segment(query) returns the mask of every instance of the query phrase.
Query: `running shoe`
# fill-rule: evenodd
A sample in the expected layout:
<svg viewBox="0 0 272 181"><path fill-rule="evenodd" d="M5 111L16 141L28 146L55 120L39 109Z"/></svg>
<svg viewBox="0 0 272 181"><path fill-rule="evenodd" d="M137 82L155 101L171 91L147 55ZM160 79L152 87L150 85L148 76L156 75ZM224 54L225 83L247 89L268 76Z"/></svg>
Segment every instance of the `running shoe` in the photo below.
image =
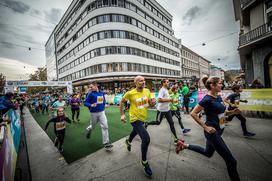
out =
<svg viewBox="0 0 272 181"><path fill-rule="evenodd" d="M112 151L112 149L113 145L109 143L106 143L104 146L105 150L108 151Z"/></svg>
<svg viewBox="0 0 272 181"><path fill-rule="evenodd" d="M183 134L185 134L191 131L191 129L183 129L182 133L183 131Z"/></svg>
<svg viewBox="0 0 272 181"><path fill-rule="evenodd" d="M87 130L86 137L88 139L90 139L91 135L91 129L89 130Z"/></svg>
<svg viewBox="0 0 272 181"><path fill-rule="evenodd" d="M186 148L185 143L184 145L184 141L180 140L179 139L176 145L176 154L179 154L179 152Z"/></svg>
<svg viewBox="0 0 272 181"><path fill-rule="evenodd" d="M244 137L252 137L256 135L255 133L248 132L244 134Z"/></svg>
<svg viewBox="0 0 272 181"><path fill-rule="evenodd" d="M127 149L130 153L131 149L131 144L127 138L125 141L126 147L127 145Z"/></svg>
<svg viewBox="0 0 272 181"><path fill-rule="evenodd" d="M150 177L152 176L152 171L150 167L148 162L147 161L143 162L145 161L141 161L142 166L144 167L144 171L147 176Z"/></svg>
<svg viewBox="0 0 272 181"><path fill-rule="evenodd" d="M180 139L175 139L174 141L174 145L177 145L178 141L180 141L184 142L184 140Z"/></svg>

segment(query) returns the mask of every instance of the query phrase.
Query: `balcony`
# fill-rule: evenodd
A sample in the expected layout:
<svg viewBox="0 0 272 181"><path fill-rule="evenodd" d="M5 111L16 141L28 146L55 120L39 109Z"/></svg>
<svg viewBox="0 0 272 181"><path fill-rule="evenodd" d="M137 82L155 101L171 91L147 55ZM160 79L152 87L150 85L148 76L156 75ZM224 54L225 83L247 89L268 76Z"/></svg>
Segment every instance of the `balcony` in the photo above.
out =
<svg viewBox="0 0 272 181"><path fill-rule="evenodd" d="M241 35L240 34L239 43L239 47L249 44L254 43L258 41L266 38L270 36L272 36L272 22L270 22L265 24L264 24L260 26L253 30L252 30L245 34Z"/></svg>
<svg viewBox="0 0 272 181"><path fill-rule="evenodd" d="M241 8L244 9L254 3L256 0L241 0Z"/></svg>

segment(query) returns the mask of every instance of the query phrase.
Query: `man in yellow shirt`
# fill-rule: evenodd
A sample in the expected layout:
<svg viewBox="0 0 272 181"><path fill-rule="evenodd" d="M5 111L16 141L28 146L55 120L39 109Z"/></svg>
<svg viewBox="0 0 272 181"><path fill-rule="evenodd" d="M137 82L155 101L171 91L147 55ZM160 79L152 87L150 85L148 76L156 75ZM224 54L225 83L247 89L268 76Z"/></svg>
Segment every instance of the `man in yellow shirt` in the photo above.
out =
<svg viewBox="0 0 272 181"><path fill-rule="evenodd" d="M144 170L147 176L151 177L152 175L152 171L150 167L146 157L148 148L150 142L150 138L149 134L144 126L147 116L148 106L154 107L153 106L155 105L155 101L151 99L150 90L145 88L145 81L144 77L140 76L136 76L134 80L134 82L136 86L136 88L129 91L124 95L121 101L120 106L121 121L126 124L126 117L124 111L124 103L127 101L131 102L130 103L129 114L130 122L133 127L133 129L131 133L130 134L129 139L126 139L126 143L128 151L131 151L131 143L134 138L137 134L139 135L142 141L141 148L142 156L142 160L141 162L144 168Z"/></svg>

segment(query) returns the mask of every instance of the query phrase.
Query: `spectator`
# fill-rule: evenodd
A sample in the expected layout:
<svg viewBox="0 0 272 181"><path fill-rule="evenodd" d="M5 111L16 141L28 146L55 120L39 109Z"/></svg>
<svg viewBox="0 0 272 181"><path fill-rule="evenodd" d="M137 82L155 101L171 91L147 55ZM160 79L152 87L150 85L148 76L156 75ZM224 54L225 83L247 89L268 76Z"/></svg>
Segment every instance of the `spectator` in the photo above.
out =
<svg viewBox="0 0 272 181"><path fill-rule="evenodd" d="M265 87L263 85L259 79L254 79L256 80L253 80L251 87L252 88L256 89L263 88Z"/></svg>
<svg viewBox="0 0 272 181"><path fill-rule="evenodd" d="M10 109L15 109L15 107L11 100L13 97L14 96L13 93L9 92L5 94L5 96L0 97L0 122L2 122L2 118L5 113Z"/></svg>

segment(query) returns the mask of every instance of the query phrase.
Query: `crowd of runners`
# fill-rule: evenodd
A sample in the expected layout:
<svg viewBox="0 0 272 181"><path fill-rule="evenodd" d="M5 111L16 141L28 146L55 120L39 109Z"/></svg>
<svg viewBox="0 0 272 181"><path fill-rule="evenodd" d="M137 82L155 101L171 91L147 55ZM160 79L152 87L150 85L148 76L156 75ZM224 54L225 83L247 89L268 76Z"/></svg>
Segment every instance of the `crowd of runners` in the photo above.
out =
<svg viewBox="0 0 272 181"><path fill-rule="evenodd" d="M127 149L130 153L133 140L137 134L141 139L141 163L147 176L151 177L153 173L147 158L148 147L151 140L147 128L153 125L160 125L165 117L169 125L170 131L173 136L173 142L176 146L176 154L185 149L196 152L208 157L211 157L215 151L223 158L226 164L228 173L231 180L240 180L237 170L237 162L227 145L221 137L225 128L226 121L230 121L236 116L241 122L242 131L245 137L251 137L256 135L248 131L246 125L246 118L242 116L239 106L239 102L246 102L246 100L240 100L240 93L242 90L238 84L232 87L233 93L223 100L219 94L223 85L221 79L216 77L203 77L202 81L208 91L207 95L189 112L189 98L195 89L189 87L182 82L171 85L168 79L161 80L161 87L158 94L157 103L151 95L150 90L145 87L145 78L141 76L136 76L134 80L135 86L129 90L125 91L119 105L120 109L120 120L124 123L128 122L124 111L129 110L129 121L132 127L132 130L129 136L125 141ZM80 105L88 107L91 117L89 126L86 129L86 138L91 139L92 132L99 122L102 132L102 143L107 151L112 151L113 146L110 142L108 121L105 112L106 101L105 96L105 92L101 90L96 82L89 83L89 92L86 94L74 94L70 96L59 94L40 94L28 96L26 95L14 95L10 93L0 97L0 101L1 119L10 107L13 109L19 108L22 115L24 105L37 113L45 114L49 114L49 120L45 127L46 131L50 123L54 123L54 130L56 137L54 143L61 153L63 152L63 147L66 123L76 123L80 122ZM176 117L181 130L184 136L192 130L189 128L185 128L182 122L183 114L191 114L193 120L204 129L204 135L206 139L206 146L204 147L185 142L185 139L178 136L174 124L173 117ZM148 108L157 108L157 114L153 121L146 121L148 112ZM64 111L69 105L72 113L72 116L67 116ZM180 95L183 95L183 104L180 104ZM205 116L202 117L203 112Z"/></svg>

